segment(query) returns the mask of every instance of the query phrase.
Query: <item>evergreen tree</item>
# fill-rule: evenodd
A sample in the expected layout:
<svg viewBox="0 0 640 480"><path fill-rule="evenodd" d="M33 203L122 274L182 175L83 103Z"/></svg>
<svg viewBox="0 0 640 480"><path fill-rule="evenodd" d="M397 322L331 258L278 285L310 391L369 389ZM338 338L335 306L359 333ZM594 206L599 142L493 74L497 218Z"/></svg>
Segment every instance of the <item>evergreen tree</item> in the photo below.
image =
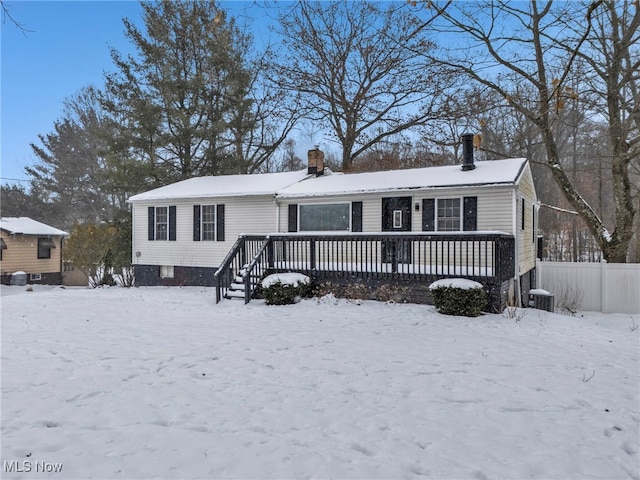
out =
<svg viewBox="0 0 640 480"><path fill-rule="evenodd" d="M111 54L118 71L106 75L106 90L102 97L102 103L112 119L108 163L116 177L135 178L138 184L129 187L138 191L197 175L213 175L230 172L247 174L252 165L242 164L244 142L257 123L252 89L255 75L247 61L251 40L215 2L201 0L184 2L164 0L157 3L142 3L145 32L125 18L125 33L137 49L137 56L124 57L114 49Z"/></svg>

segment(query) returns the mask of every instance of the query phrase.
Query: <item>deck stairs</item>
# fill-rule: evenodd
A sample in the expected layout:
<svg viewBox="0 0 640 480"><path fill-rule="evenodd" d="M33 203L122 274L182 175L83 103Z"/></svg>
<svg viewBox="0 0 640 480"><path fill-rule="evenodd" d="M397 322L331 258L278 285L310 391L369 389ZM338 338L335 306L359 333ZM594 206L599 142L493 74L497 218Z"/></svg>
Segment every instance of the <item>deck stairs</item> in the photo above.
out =
<svg viewBox="0 0 640 480"><path fill-rule="evenodd" d="M246 272L247 265L246 265L236 273L232 282L224 295L224 298L229 299L234 299L245 300L245 286L243 278ZM252 279L256 279L258 277L252 274L251 277Z"/></svg>

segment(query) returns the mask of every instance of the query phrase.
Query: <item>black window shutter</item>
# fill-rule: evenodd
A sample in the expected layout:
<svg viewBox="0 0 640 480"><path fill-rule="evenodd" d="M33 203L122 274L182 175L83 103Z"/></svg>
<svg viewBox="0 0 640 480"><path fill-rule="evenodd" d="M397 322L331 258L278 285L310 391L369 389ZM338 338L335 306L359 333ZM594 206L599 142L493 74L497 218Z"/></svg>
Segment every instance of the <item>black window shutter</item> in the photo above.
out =
<svg viewBox="0 0 640 480"><path fill-rule="evenodd" d="M148 207L148 240L151 241L155 240L155 207Z"/></svg>
<svg viewBox="0 0 640 480"><path fill-rule="evenodd" d="M435 231L435 199L423 199L422 206L422 217L423 231Z"/></svg>
<svg viewBox="0 0 640 480"><path fill-rule="evenodd" d="M200 205L193 205L193 241L201 241L201 209Z"/></svg>
<svg viewBox="0 0 640 480"><path fill-rule="evenodd" d="M176 206L169 206L169 241L176 241Z"/></svg>
<svg viewBox="0 0 640 480"><path fill-rule="evenodd" d="M297 221L298 205L296 204L290 204L288 207L288 231L291 232L297 232Z"/></svg>
<svg viewBox="0 0 640 480"><path fill-rule="evenodd" d="M477 197L463 197L463 231L477 231Z"/></svg>
<svg viewBox="0 0 640 480"><path fill-rule="evenodd" d="M363 211L363 201L353 201L351 208L352 226L351 231L356 232L363 232L363 217L362 219Z"/></svg>
<svg viewBox="0 0 640 480"><path fill-rule="evenodd" d="M521 230L525 230L525 201L524 196L521 200Z"/></svg>
<svg viewBox="0 0 640 480"><path fill-rule="evenodd" d="M216 207L216 241L225 241L225 204L217 204Z"/></svg>

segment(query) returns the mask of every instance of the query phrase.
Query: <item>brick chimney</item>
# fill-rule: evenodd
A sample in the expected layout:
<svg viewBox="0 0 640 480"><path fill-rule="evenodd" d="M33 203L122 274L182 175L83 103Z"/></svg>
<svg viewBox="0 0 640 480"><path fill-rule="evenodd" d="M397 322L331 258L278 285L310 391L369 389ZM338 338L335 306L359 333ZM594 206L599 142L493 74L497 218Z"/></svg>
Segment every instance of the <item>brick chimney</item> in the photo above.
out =
<svg viewBox="0 0 640 480"><path fill-rule="evenodd" d="M316 145L313 150L308 150L308 174L314 174L317 176L323 175L324 171L324 153L320 150L318 145Z"/></svg>
<svg viewBox="0 0 640 480"><path fill-rule="evenodd" d="M462 168L463 171L467 171L475 169L476 167L474 163L474 135L471 133L466 133L461 136L463 149L462 158L463 159Z"/></svg>

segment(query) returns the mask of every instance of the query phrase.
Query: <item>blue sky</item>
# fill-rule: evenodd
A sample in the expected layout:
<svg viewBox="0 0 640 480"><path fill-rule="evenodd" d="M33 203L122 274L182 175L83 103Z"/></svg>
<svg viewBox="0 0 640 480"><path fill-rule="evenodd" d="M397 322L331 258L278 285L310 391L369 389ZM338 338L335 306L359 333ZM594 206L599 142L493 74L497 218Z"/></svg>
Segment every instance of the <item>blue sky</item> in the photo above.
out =
<svg viewBox="0 0 640 480"><path fill-rule="evenodd" d="M1 160L0 183L19 183L12 179L29 179L23 168L37 163L29 143L38 143L38 134L52 133L54 121L62 117L63 100L73 95L86 86L103 87L103 72L114 70L110 55L110 46L122 52L132 52L133 48L124 34L122 19L126 17L138 24L142 25L142 9L138 1L46 1L4 0L12 16L29 32L23 33L7 18L2 18L1 31ZM232 9L236 15L254 3L249 1L223 2L223 7Z"/></svg>
<svg viewBox="0 0 640 480"><path fill-rule="evenodd" d="M113 69L108 48L113 47L122 51L131 51L130 45L125 36L122 18L126 17L141 22L141 7L136 1L10 1L6 2L13 18L22 24L29 32L23 33L7 18L2 19L1 46L1 171L2 183L17 183L13 179L27 179L24 168L37 162L30 147L30 142L37 142L37 135L52 132L54 122L62 116L63 100L89 85L103 86L103 72Z"/></svg>

